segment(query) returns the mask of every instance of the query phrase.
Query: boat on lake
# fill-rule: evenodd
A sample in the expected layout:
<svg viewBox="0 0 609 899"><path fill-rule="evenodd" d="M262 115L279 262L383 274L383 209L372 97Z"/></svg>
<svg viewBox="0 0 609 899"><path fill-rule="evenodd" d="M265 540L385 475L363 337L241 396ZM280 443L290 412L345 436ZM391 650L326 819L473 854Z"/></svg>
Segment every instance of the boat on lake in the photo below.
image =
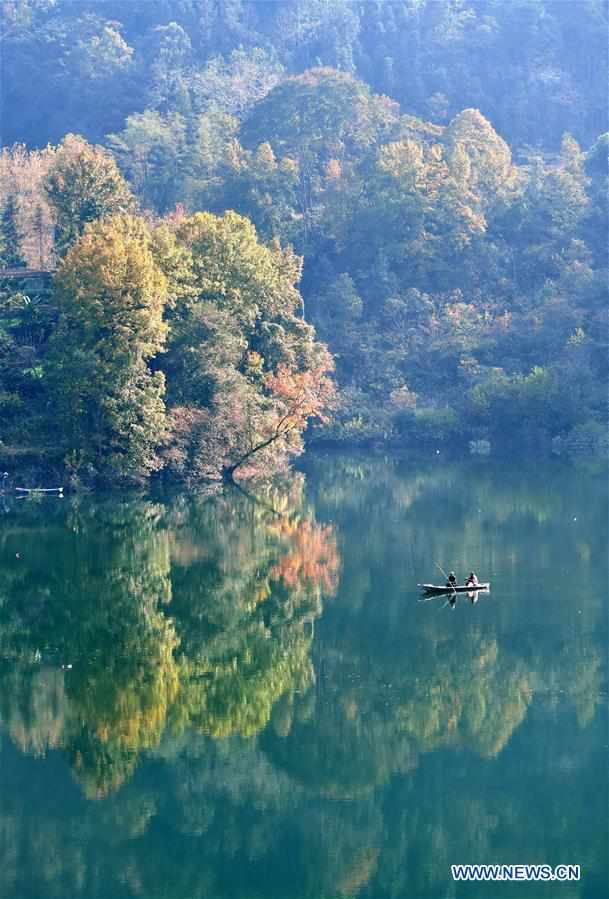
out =
<svg viewBox="0 0 609 899"><path fill-rule="evenodd" d="M63 494L63 487L49 488L33 488L15 487L15 491L19 493L26 494L37 494L56 493Z"/></svg>
<svg viewBox="0 0 609 899"><path fill-rule="evenodd" d="M486 582L473 585L456 585L452 588L445 585L421 584L416 585L428 595L436 595L458 593L467 593L471 592L484 591L488 592L490 588L490 582Z"/></svg>

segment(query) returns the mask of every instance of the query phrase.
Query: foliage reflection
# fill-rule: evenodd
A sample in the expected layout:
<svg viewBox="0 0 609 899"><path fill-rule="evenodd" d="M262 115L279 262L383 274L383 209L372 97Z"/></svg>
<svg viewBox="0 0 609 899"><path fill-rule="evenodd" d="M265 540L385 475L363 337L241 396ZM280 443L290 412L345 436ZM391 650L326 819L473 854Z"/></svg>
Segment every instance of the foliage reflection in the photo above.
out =
<svg viewBox="0 0 609 899"><path fill-rule="evenodd" d="M252 497L235 490L209 496L192 494L149 499L8 503L0 533L2 576L0 591L0 704L3 808L0 823L6 859L0 881L6 899L53 897L188 899L212 895L219 899L434 898L448 894L450 864L456 859L558 863L574 859L588 874L568 895L597 899L606 893L606 686L604 581L598 570L606 542L602 479L547 466L544 478L472 460L471 466L327 455L309 464L306 488L302 476ZM440 600L418 603L414 583L438 561L460 570L470 564L492 581L491 593L475 605L460 599L453 611ZM570 587L559 589L566 570Z"/></svg>
<svg viewBox="0 0 609 899"><path fill-rule="evenodd" d="M318 524L304 504L302 478L293 479L288 493L270 492L261 500L233 491L217 497L177 498L160 504L145 500L93 502L75 501L42 525L43 507L27 509L26 526L5 534L5 546L20 545L19 553L9 553L2 602L2 643L3 665L0 699L1 719L16 744L25 752L42 756L48 749L61 748L67 752L76 776L88 797L104 797L130 777L141 751L155 748L168 725L175 734L189 727L215 737L253 736L268 723L274 705L283 695L305 690L313 680L310 652L313 620L321 613L322 594L335 591L338 572L337 544L331 527Z"/></svg>

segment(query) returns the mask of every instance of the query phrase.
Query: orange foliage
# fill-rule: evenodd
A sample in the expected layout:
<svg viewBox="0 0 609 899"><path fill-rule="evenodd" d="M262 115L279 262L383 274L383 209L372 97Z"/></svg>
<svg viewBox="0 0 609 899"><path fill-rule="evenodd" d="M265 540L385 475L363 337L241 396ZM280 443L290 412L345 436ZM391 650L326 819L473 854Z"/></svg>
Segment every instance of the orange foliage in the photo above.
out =
<svg viewBox="0 0 609 899"><path fill-rule="evenodd" d="M335 388L332 380L328 377L329 361L326 360L315 368L302 372L294 372L281 363L274 374L270 374L266 379L266 386L280 405L279 419L276 425L276 434L283 434L295 429L304 430L309 418L317 418L323 422L327 421L327 412L333 407L335 400Z"/></svg>
<svg viewBox="0 0 609 899"><path fill-rule="evenodd" d="M330 595L336 591L338 580L339 557L335 534L331 525L320 526L306 519L297 524L290 537L290 551L271 569L271 577L277 580L282 579L287 587L291 589L304 588L308 586L319 588L326 595Z"/></svg>
<svg viewBox="0 0 609 899"><path fill-rule="evenodd" d="M330 159L326 166L325 175L328 180L337 180L341 178L342 174L342 168L339 160L335 159Z"/></svg>

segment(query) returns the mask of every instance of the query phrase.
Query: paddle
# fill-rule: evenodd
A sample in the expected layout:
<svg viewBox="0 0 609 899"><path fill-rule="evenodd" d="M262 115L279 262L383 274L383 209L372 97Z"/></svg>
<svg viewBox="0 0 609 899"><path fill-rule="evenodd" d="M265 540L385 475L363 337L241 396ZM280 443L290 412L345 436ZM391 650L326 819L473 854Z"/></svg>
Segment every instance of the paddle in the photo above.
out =
<svg viewBox="0 0 609 899"><path fill-rule="evenodd" d="M449 577L437 561L436 563L437 566L443 574L447 581L448 583L449 581ZM453 593L456 595L456 591L454 586L451 582L450 585Z"/></svg>

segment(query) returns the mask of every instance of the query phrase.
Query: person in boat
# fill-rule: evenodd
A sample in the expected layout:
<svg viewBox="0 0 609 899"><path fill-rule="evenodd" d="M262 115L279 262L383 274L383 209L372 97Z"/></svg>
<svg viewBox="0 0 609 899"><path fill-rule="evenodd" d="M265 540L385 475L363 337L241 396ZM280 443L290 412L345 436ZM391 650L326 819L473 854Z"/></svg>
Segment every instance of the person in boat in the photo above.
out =
<svg viewBox="0 0 609 899"><path fill-rule="evenodd" d="M446 584L446 587L450 588L454 588L457 584L457 580L454 571L451 571L448 576Z"/></svg>
<svg viewBox="0 0 609 899"><path fill-rule="evenodd" d="M470 571L465 583L466 586L478 586L479 582L476 574L472 571Z"/></svg>

